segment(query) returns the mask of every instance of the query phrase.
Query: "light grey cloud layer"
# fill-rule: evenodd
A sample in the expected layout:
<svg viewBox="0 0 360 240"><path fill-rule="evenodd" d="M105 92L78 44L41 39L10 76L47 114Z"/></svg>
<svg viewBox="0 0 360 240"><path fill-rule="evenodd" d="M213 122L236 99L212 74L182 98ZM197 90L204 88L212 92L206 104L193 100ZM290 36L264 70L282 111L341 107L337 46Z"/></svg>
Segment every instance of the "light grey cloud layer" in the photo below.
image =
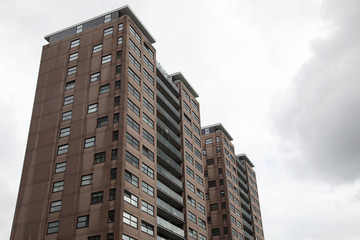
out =
<svg viewBox="0 0 360 240"><path fill-rule="evenodd" d="M331 182L336 183L353 181L360 178L360 73L360 30L358 26L360 19L358 12L360 8L360 2L355 0L347 1L332 0L323 2L322 13L328 29L326 35L314 40L311 45L313 56L301 69L296 76L288 92L279 99L277 114L275 118L276 127L283 137L283 141L296 142L300 155L289 163L295 171L303 176L316 176Z"/></svg>

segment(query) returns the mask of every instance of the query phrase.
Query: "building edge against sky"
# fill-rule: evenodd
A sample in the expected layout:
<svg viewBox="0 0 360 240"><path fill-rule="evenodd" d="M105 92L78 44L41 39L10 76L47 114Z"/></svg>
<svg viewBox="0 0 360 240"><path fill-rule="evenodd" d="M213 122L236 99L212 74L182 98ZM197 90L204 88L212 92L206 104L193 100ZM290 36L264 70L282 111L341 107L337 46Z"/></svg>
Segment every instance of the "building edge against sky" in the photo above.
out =
<svg viewBox="0 0 360 240"><path fill-rule="evenodd" d="M156 60L155 39L127 5L83 22L46 36L48 43L43 49L26 152L11 235L10 239L155 239L264 239L254 167L245 154L235 155L231 137L220 123L201 128L198 95L180 71L169 75Z"/></svg>

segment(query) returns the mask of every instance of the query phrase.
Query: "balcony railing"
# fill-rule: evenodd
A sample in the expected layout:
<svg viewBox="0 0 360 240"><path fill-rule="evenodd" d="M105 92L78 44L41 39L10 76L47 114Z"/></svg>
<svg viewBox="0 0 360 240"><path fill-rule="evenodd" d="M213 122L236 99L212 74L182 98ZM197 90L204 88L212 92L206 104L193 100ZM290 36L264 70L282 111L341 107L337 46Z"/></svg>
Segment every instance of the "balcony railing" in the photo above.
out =
<svg viewBox="0 0 360 240"><path fill-rule="evenodd" d="M254 240L254 237L250 234L245 231L244 230L244 235L246 240Z"/></svg>
<svg viewBox="0 0 360 240"><path fill-rule="evenodd" d="M246 181L247 181L247 177L246 176L240 168L238 166L237 171L239 177L242 177L243 180Z"/></svg>
<svg viewBox="0 0 360 240"><path fill-rule="evenodd" d="M244 229L248 231L249 233L253 233L253 229L252 225L247 222L248 221L243 220Z"/></svg>
<svg viewBox="0 0 360 240"><path fill-rule="evenodd" d="M172 77L168 75L164 68L163 68L159 62L156 62L157 70L159 70L164 77L165 77L169 84L173 87L176 92L179 92L179 90L176 86L172 81Z"/></svg>
<svg viewBox="0 0 360 240"><path fill-rule="evenodd" d="M245 210L242 208L241 207L242 216L244 220L249 220L251 223L251 219L252 219L250 214Z"/></svg>
<svg viewBox="0 0 360 240"><path fill-rule="evenodd" d="M180 160L181 160L181 152L171 144L168 140L164 138L161 134L157 133L157 140L161 142L172 154Z"/></svg>
<svg viewBox="0 0 360 240"><path fill-rule="evenodd" d="M157 86L161 85L160 86L161 88L166 91L166 92L177 105L178 107L180 104L178 99L173 93L173 91L172 93L166 85L165 85L161 79L157 77L156 80L157 78Z"/></svg>
<svg viewBox="0 0 360 240"><path fill-rule="evenodd" d="M241 206L247 209L244 210L247 210L249 213L250 209L250 205L241 197L240 198Z"/></svg>
<svg viewBox="0 0 360 240"><path fill-rule="evenodd" d="M181 166L170 157L158 147L157 150L157 155L165 162L175 170L182 175L182 170Z"/></svg>
<svg viewBox="0 0 360 240"><path fill-rule="evenodd" d="M182 182L177 178L169 172L163 167L161 165L157 164L157 172L158 172L162 175L168 180L169 180L176 185L179 189L183 189L182 184Z"/></svg>
<svg viewBox="0 0 360 240"><path fill-rule="evenodd" d="M170 231L183 238L185 237L184 230L174 225L158 216L157 217L157 222L158 226L160 226L165 229L165 230Z"/></svg>
<svg viewBox="0 0 360 240"><path fill-rule="evenodd" d="M171 104L167 104L168 102L168 101L164 95L158 90L156 92L158 98L160 98L162 102L165 102L163 103L167 105L166 106L170 109L172 113L176 118L176 120L180 120L180 114L178 110Z"/></svg>
<svg viewBox="0 0 360 240"><path fill-rule="evenodd" d="M177 201L178 203L183 204L183 197L178 194L174 191L172 190L164 184L162 182L158 181L157 182L157 189L161 191L166 195L171 198Z"/></svg>
<svg viewBox="0 0 360 240"><path fill-rule="evenodd" d="M167 203L159 198L157 198L157 204L158 208L160 208L166 211L176 217L183 221L184 221L184 214Z"/></svg>
<svg viewBox="0 0 360 240"><path fill-rule="evenodd" d="M167 127L165 123L158 118L157 119L157 125L168 134L177 145L178 147L182 147L180 139L169 127Z"/></svg>
<svg viewBox="0 0 360 240"><path fill-rule="evenodd" d="M243 188L242 189L246 192L248 192L248 187L239 176L238 178L239 186Z"/></svg>
<svg viewBox="0 0 360 240"><path fill-rule="evenodd" d="M247 194L244 190L240 189L240 196L243 197L248 203L250 201L248 193Z"/></svg>
<svg viewBox="0 0 360 240"><path fill-rule="evenodd" d="M157 111L166 119L166 122L169 122L173 127L176 132L177 130L177 133L180 133L180 127L179 123L174 120L158 103L156 106L157 107Z"/></svg>

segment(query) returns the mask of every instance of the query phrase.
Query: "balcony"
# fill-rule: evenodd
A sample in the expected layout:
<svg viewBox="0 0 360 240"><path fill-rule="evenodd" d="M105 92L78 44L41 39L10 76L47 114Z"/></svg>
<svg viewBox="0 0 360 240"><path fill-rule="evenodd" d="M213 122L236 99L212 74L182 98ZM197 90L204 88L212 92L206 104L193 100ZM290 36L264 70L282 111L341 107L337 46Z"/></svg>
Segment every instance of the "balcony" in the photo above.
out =
<svg viewBox="0 0 360 240"><path fill-rule="evenodd" d="M158 234L164 235L168 237L170 239L177 240L181 240L185 239L185 235L184 230L158 216L157 217L157 230Z"/></svg>
<svg viewBox="0 0 360 240"><path fill-rule="evenodd" d="M180 103L177 96L172 92L169 89L161 79L157 77L156 79L157 81L157 90L158 88L161 92L161 90L165 90L163 91L165 94L165 91L168 96L169 94L169 96L178 108L180 105ZM159 87L160 85L160 89Z"/></svg>
<svg viewBox="0 0 360 240"><path fill-rule="evenodd" d="M156 104L157 110L160 114L161 115L163 116L163 120L165 123L169 123L168 125L168 127L170 123L170 125L173 129L172 130L177 133L179 134L181 133L180 128L180 127L179 123L174 120L159 104ZM160 117L159 114L158 117Z"/></svg>
<svg viewBox="0 0 360 240"><path fill-rule="evenodd" d="M172 81L172 77L168 75L164 68L163 68L159 62L156 62L156 66L158 71L162 74L167 81L167 84L172 87L175 92L179 93L179 89L177 87Z"/></svg>
<svg viewBox="0 0 360 240"><path fill-rule="evenodd" d="M240 192L240 196L246 200L248 203L250 201L248 193L247 194L244 190L240 189L239 188Z"/></svg>
<svg viewBox="0 0 360 240"><path fill-rule="evenodd" d="M251 208L250 210L250 206L241 196L240 198L241 206L248 212L250 212Z"/></svg>
<svg viewBox="0 0 360 240"><path fill-rule="evenodd" d="M252 222L252 220L251 216L247 211L242 208L241 207L242 217L242 218L250 223Z"/></svg>
<svg viewBox="0 0 360 240"><path fill-rule="evenodd" d="M246 221L244 219L243 222L244 230L245 230L251 234L253 233L253 226Z"/></svg>
<svg viewBox="0 0 360 240"><path fill-rule="evenodd" d="M167 170L177 177L182 176L183 173L182 170L181 166L170 157L164 152L159 148L157 148L157 153L158 159L157 159L159 163L163 163L160 165L164 166L168 166L164 168L168 169Z"/></svg>
<svg viewBox="0 0 360 240"><path fill-rule="evenodd" d="M167 219L171 219L171 223L172 222L176 224L183 224L184 222L184 214L180 211L170 205L164 201L159 198L157 198L157 213L162 217Z"/></svg>
<svg viewBox="0 0 360 240"><path fill-rule="evenodd" d="M161 165L157 164L157 174L158 172L157 178L163 182L167 182L168 183L167 185L176 191L183 191L182 182L168 171L163 167Z"/></svg>
<svg viewBox="0 0 360 240"><path fill-rule="evenodd" d="M166 132L171 138L170 140L173 145L174 143L174 146L181 148L182 146L179 136L175 134L172 130L167 127L165 123L158 118L157 119L157 123L158 127L162 130ZM159 132L159 128L158 128L158 129Z"/></svg>
<svg viewBox="0 0 360 240"><path fill-rule="evenodd" d="M168 140L164 138L161 134L157 133L157 141L161 143L165 148L165 149L163 148L164 151L169 150L168 152L179 160L181 161L181 152L171 144Z"/></svg>
<svg viewBox="0 0 360 240"><path fill-rule="evenodd" d="M242 178L243 181L246 182L247 182L247 178L245 174L244 174L242 170L241 171L239 165L237 168L237 175Z"/></svg>
<svg viewBox="0 0 360 240"><path fill-rule="evenodd" d="M248 187L239 176L238 178L238 182L239 184L238 185L246 192L248 192Z"/></svg>
<svg viewBox="0 0 360 240"><path fill-rule="evenodd" d="M254 240L254 237L250 234L248 232L244 231L244 235L246 240Z"/></svg>
<svg viewBox="0 0 360 240"><path fill-rule="evenodd" d="M163 199L172 205L176 207L183 207L183 197L171 189L161 182L159 181L157 181L157 196Z"/></svg>
<svg viewBox="0 0 360 240"><path fill-rule="evenodd" d="M168 103L168 101L162 93L158 90L156 92L158 100L157 99L157 103L159 99L163 102L165 106L171 110L171 114L173 115L174 119L179 121L180 119L180 114L178 110L171 104Z"/></svg>

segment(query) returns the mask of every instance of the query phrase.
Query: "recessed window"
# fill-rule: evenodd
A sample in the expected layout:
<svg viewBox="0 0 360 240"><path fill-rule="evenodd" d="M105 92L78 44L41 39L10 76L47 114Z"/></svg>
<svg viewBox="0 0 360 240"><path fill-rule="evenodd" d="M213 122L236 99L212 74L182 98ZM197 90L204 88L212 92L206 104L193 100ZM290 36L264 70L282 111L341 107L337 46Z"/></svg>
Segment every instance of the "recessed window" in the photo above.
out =
<svg viewBox="0 0 360 240"><path fill-rule="evenodd" d="M55 167L55 173L57 173L64 172L66 169L66 162L60 162L62 163L57 163Z"/></svg>
<svg viewBox="0 0 360 240"><path fill-rule="evenodd" d="M100 86L99 91L100 96L101 94L108 93L110 90L110 84L108 84Z"/></svg>
<svg viewBox="0 0 360 240"><path fill-rule="evenodd" d="M87 174L89 175L85 175L81 177L81 186L91 185L93 182L93 174Z"/></svg>
<svg viewBox="0 0 360 240"><path fill-rule="evenodd" d="M69 111L62 113L62 121L70 120L72 117L72 111Z"/></svg>
<svg viewBox="0 0 360 240"><path fill-rule="evenodd" d="M109 201L112 201L116 199L116 189L114 188L112 189L110 189L109 194Z"/></svg>
<svg viewBox="0 0 360 240"><path fill-rule="evenodd" d="M103 56L102 59L102 64L104 64L110 62L111 62L112 57L111 53L110 55Z"/></svg>
<svg viewBox="0 0 360 240"><path fill-rule="evenodd" d="M192 239L197 239L197 231L191 228L189 228L189 237L194 238Z"/></svg>
<svg viewBox="0 0 360 240"><path fill-rule="evenodd" d="M118 140L119 132L118 130L114 131L113 130L112 137L112 141L114 141Z"/></svg>
<svg viewBox="0 0 360 240"><path fill-rule="evenodd" d="M48 223L47 232L47 234L57 233L59 229L59 221L54 221L56 222L52 222Z"/></svg>
<svg viewBox="0 0 360 240"><path fill-rule="evenodd" d="M150 70L154 71L154 66L146 56L144 54L143 59L145 63L149 68Z"/></svg>
<svg viewBox="0 0 360 240"><path fill-rule="evenodd" d="M195 199L194 199L188 195L187 198L187 200L188 204L189 204L193 207L195 208L196 207L196 203Z"/></svg>
<svg viewBox="0 0 360 240"><path fill-rule="evenodd" d="M100 80L100 74L101 76L100 72L96 72L98 73L91 74L90 77L90 82L94 82Z"/></svg>
<svg viewBox="0 0 360 240"><path fill-rule="evenodd" d="M132 110L137 116L140 116L140 110L138 106L133 102L129 99L127 99L127 104L128 108Z"/></svg>
<svg viewBox="0 0 360 240"><path fill-rule="evenodd" d="M154 106L145 98L143 98L143 104L153 115L154 113Z"/></svg>
<svg viewBox="0 0 360 240"><path fill-rule="evenodd" d="M64 102L63 105L67 105L72 104L74 100L74 96L72 95L70 96L68 96L64 98Z"/></svg>
<svg viewBox="0 0 360 240"><path fill-rule="evenodd" d="M109 125L108 124L108 117L106 116L104 117L98 118L97 121L97 128L101 127Z"/></svg>
<svg viewBox="0 0 360 240"><path fill-rule="evenodd" d="M193 192L195 193L195 187L191 182L187 180L186 183L187 189L188 189Z"/></svg>
<svg viewBox="0 0 360 240"><path fill-rule="evenodd" d="M58 148L57 156L58 155L66 154L68 151L68 144L63 144L65 145L60 145Z"/></svg>
<svg viewBox="0 0 360 240"><path fill-rule="evenodd" d="M64 181L57 181L59 182L54 182L53 185L53 191L51 192L58 192L63 190L64 186Z"/></svg>
<svg viewBox="0 0 360 240"><path fill-rule="evenodd" d="M137 61L131 53L129 53L129 60L140 72L141 67L140 63Z"/></svg>
<svg viewBox="0 0 360 240"><path fill-rule="evenodd" d="M140 50L136 45L130 38L129 40L129 44L130 46L137 55L140 56L141 55L141 51Z"/></svg>
<svg viewBox="0 0 360 240"><path fill-rule="evenodd" d="M97 236L92 236L88 237L88 240L101 240L101 235L95 235Z"/></svg>
<svg viewBox="0 0 360 240"><path fill-rule="evenodd" d="M96 153L94 156L94 164L99 164L97 163L105 162L106 154L106 152L99 152L101 153Z"/></svg>
<svg viewBox="0 0 360 240"><path fill-rule="evenodd" d="M95 137L91 137L86 139L85 140L84 148L87 148L95 146L95 142L96 138Z"/></svg>
<svg viewBox="0 0 360 240"><path fill-rule="evenodd" d="M56 212L61 211L62 203L62 201L61 200L57 201L51 202L50 207L50 212Z"/></svg>
<svg viewBox="0 0 360 240"><path fill-rule="evenodd" d="M123 214L123 222L126 224L131 226L132 227L137 228L138 218L124 211Z"/></svg>
<svg viewBox="0 0 360 240"><path fill-rule="evenodd" d="M216 180L211 180L213 181L208 181L208 185L209 189L211 187L216 187Z"/></svg>
<svg viewBox="0 0 360 240"><path fill-rule="evenodd" d="M118 80L115 82L115 90L117 90L121 88L121 82L122 81Z"/></svg>
<svg viewBox="0 0 360 240"><path fill-rule="evenodd" d="M116 59L121 59L122 57L122 52L120 49L118 52L117 50Z"/></svg>
<svg viewBox="0 0 360 240"><path fill-rule="evenodd" d="M68 68L67 72L67 76L75 74L77 71L77 66L72 67Z"/></svg>
<svg viewBox="0 0 360 240"><path fill-rule="evenodd" d="M73 48L79 46L80 42L80 39L76 39L76 40L71 41L70 48Z"/></svg>
<svg viewBox="0 0 360 240"><path fill-rule="evenodd" d="M185 156L187 161L189 161L189 164L190 162L193 166L194 162L193 158L189 153L185 152Z"/></svg>
<svg viewBox="0 0 360 240"><path fill-rule="evenodd" d="M111 14L108 14L104 16L104 23L110 22L111 20Z"/></svg>
<svg viewBox="0 0 360 240"><path fill-rule="evenodd" d="M76 60L77 58L78 60L78 52L74 53L69 55L69 62L72 61Z"/></svg>
<svg viewBox="0 0 360 240"><path fill-rule="evenodd" d="M137 132L139 132L139 124L132 118L128 115L127 116L127 125L129 126Z"/></svg>
<svg viewBox="0 0 360 240"><path fill-rule="evenodd" d="M153 85L154 85L154 79L144 68L143 70L143 74L148 81Z"/></svg>
<svg viewBox="0 0 360 240"><path fill-rule="evenodd" d="M128 133L126 133L126 142L136 149L139 150L139 142L138 140Z"/></svg>
<svg viewBox="0 0 360 240"><path fill-rule="evenodd" d="M138 177L137 177L133 174L130 172L126 170L125 171L125 175L124 177L125 181L126 181L137 187L139 186L139 182L138 184L139 180Z"/></svg>
<svg viewBox="0 0 360 240"><path fill-rule="evenodd" d="M123 40L123 38L122 37L118 37L118 42L117 43L118 45L122 44Z"/></svg>
<svg viewBox="0 0 360 240"><path fill-rule="evenodd" d="M118 30L120 31L123 30L123 23L120 23L118 26Z"/></svg>
<svg viewBox="0 0 360 240"><path fill-rule="evenodd" d="M129 163L137 168L139 168L139 159L132 154L130 152L126 151L125 156L126 161L129 162Z"/></svg>
<svg viewBox="0 0 360 240"><path fill-rule="evenodd" d="M154 206L150 204L145 201L142 200L141 205L141 210L147 213L152 216L154 215Z"/></svg>
<svg viewBox="0 0 360 240"><path fill-rule="evenodd" d="M93 52L91 53L95 53L103 51L102 50L102 44L98 44L98 45L93 46Z"/></svg>
<svg viewBox="0 0 360 240"><path fill-rule="evenodd" d="M195 165L196 169L198 169L201 173L202 171L202 166L199 162L195 161Z"/></svg>
<svg viewBox="0 0 360 240"><path fill-rule="evenodd" d="M117 168L112 168L110 171L110 180L112 180L116 179L117 172Z"/></svg>
<svg viewBox="0 0 360 240"><path fill-rule="evenodd" d="M69 90L75 88L75 80L71 81L70 81L66 83L65 90Z"/></svg>
<svg viewBox="0 0 360 240"><path fill-rule="evenodd" d="M142 172L149 176L150 178L154 178L154 170L147 165L143 163L142 164Z"/></svg>
<svg viewBox="0 0 360 240"><path fill-rule="evenodd" d="M108 223L113 223L115 220L115 210L112 210L108 211Z"/></svg>
<svg viewBox="0 0 360 240"><path fill-rule="evenodd" d="M153 129L154 129L154 121L144 113L143 114L143 121L149 126Z"/></svg>
<svg viewBox="0 0 360 240"><path fill-rule="evenodd" d="M138 100L140 100L140 95L139 91L136 90L136 89L132 84L128 83L128 91Z"/></svg>
<svg viewBox="0 0 360 240"><path fill-rule="evenodd" d="M77 228L83 228L88 227L89 223L89 215L84 215L86 216L79 216L77 220Z"/></svg>
<svg viewBox="0 0 360 240"><path fill-rule="evenodd" d="M119 106L120 104L120 96L116 96L114 99L114 106Z"/></svg>
<svg viewBox="0 0 360 240"><path fill-rule="evenodd" d="M218 204L216 203L214 204L210 204L210 211L214 211L218 210Z"/></svg>
<svg viewBox="0 0 360 240"><path fill-rule="evenodd" d="M119 66L116 66L116 72L114 73L119 74L121 73L121 65L117 65Z"/></svg>
<svg viewBox="0 0 360 240"><path fill-rule="evenodd" d="M118 123L119 121L119 113L115 113L113 116L113 123Z"/></svg>
<svg viewBox="0 0 360 240"><path fill-rule="evenodd" d="M144 139L145 139L150 143L153 145L154 145L154 138L149 132L144 129L143 130L143 135Z"/></svg>
<svg viewBox="0 0 360 240"><path fill-rule="evenodd" d="M202 199L204 200L204 194L201 190L197 188L197 196L198 196Z"/></svg>
<svg viewBox="0 0 360 240"><path fill-rule="evenodd" d="M148 45L144 43L144 48L148 54L152 57L153 60L154 58L154 54L152 50L147 46Z"/></svg>
<svg viewBox="0 0 360 240"><path fill-rule="evenodd" d="M112 149L111 156L111 160L113 160L117 159L118 155L118 149Z"/></svg>
<svg viewBox="0 0 360 240"><path fill-rule="evenodd" d="M141 224L141 231L149 235L154 236L154 226L144 221L142 221Z"/></svg>
<svg viewBox="0 0 360 240"><path fill-rule="evenodd" d="M190 177L194 178L194 171L192 170L187 166L186 167L186 172Z"/></svg>
<svg viewBox="0 0 360 240"><path fill-rule="evenodd" d="M83 25L78 25L76 28L76 34L79 33L81 33L83 30Z"/></svg>
<svg viewBox="0 0 360 240"><path fill-rule="evenodd" d="M141 38L139 34L135 31L133 27L130 25L130 32L140 44L141 41Z"/></svg>
<svg viewBox="0 0 360 240"><path fill-rule="evenodd" d="M129 66L128 70L128 74L139 86L140 84L140 77L136 74L135 73Z"/></svg>
<svg viewBox="0 0 360 240"><path fill-rule="evenodd" d="M203 214L205 214L205 207L199 203L198 202L198 207L197 205L199 212L201 212Z"/></svg>
<svg viewBox="0 0 360 240"><path fill-rule="evenodd" d="M138 197L134 195L128 191L125 190L124 193L124 201L136 207L138 207Z"/></svg>
<svg viewBox="0 0 360 240"><path fill-rule="evenodd" d="M191 222L197 223L197 218L195 214L194 214L190 211L188 211L188 220L193 221Z"/></svg>
<svg viewBox="0 0 360 240"><path fill-rule="evenodd" d="M68 127L60 129L59 139L60 138L65 137L70 135L70 127Z"/></svg>
<svg viewBox="0 0 360 240"><path fill-rule="evenodd" d="M201 177L196 174L196 180L202 187L203 185L203 179Z"/></svg>
<svg viewBox="0 0 360 240"><path fill-rule="evenodd" d="M124 234L122 236L122 240L137 240L135 238L128 236Z"/></svg>
<svg viewBox="0 0 360 240"><path fill-rule="evenodd" d="M91 194L91 204L95 204L100 203L103 201L103 191L99 192L96 192Z"/></svg>
<svg viewBox="0 0 360 240"><path fill-rule="evenodd" d="M155 195L154 194L154 188L148 184L146 182L142 181L142 191L146 193L151 196Z"/></svg>
<svg viewBox="0 0 360 240"><path fill-rule="evenodd" d="M102 35L106 36L109 35L113 33L113 27L110 27L104 30L104 34Z"/></svg>
<svg viewBox="0 0 360 240"><path fill-rule="evenodd" d="M143 145L142 150L143 155L147 157L149 160L154 161L154 153L148 149L148 148Z"/></svg>

